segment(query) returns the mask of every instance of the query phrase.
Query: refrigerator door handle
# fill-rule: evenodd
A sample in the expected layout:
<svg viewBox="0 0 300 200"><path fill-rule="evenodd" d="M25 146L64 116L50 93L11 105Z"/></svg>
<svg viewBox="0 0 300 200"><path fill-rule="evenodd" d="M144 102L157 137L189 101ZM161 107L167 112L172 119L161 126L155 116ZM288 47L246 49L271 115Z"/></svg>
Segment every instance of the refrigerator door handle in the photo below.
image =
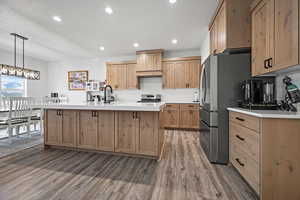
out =
<svg viewBox="0 0 300 200"><path fill-rule="evenodd" d="M200 85L200 90L201 100L200 102L202 106L204 105L206 97L206 79L205 70L206 65L204 63L202 70L201 70ZM205 81L204 85L205 87L204 92L203 90L203 79L205 79L204 81ZM204 93L204 96L203 94Z"/></svg>

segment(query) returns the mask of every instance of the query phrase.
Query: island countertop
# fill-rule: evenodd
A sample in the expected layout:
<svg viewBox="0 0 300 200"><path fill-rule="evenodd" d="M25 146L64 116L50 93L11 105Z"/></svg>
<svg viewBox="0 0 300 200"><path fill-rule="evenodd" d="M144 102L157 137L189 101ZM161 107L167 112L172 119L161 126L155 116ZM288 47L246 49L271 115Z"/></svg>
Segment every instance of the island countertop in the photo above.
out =
<svg viewBox="0 0 300 200"><path fill-rule="evenodd" d="M115 102L110 104L98 103L97 104L93 103L81 102L83 103L59 103L51 104L43 106L44 109L60 109L65 110L63 109L76 110L102 110L123 111L147 111L158 112L162 109L165 104L164 102L156 103L146 103L126 102Z"/></svg>

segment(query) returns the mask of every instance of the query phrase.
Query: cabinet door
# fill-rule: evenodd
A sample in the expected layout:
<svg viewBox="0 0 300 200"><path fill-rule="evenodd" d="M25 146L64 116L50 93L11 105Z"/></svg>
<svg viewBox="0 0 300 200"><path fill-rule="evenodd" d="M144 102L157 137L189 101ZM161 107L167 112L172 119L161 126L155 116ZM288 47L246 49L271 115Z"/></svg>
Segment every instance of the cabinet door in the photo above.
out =
<svg viewBox="0 0 300 200"><path fill-rule="evenodd" d="M124 63L124 65L116 65L117 71L117 75L116 79L117 77L116 83L117 81L117 88L115 89L124 90L122 89L127 89L127 67Z"/></svg>
<svg viewBox="0 0 300 200"><path fill-rule="evenodd" d="M217 40L218 44L217 45L217 53L223 53L226 48L226 11L225 6L226 2L225 1L219 11L217 18L217 27L218 25Z"/></svg>
<svg viewBox="0 0 300 200"><path fill-rule="evenodd" d="M137 89L138 81L137 82L136 68L136 64L127 64L127 89Z"/></svg>
<svg viewBox="0 0 300 200"><path fill-rule="evenodd" d="M148 71L161 70L162 68L162 57L161 53L155 53L153 54L139 54L137 57L137 71Z"/></svg>
<svg viewBox="0 0 300 200"><path fill-rule="evenodd" d="M137 122L136 141L136 153L151 156L158 156L158 145L159 125L159 113L157 112L137 112L137 119L136 117Z"/></svg>
<svg viewBox="0 0 300 200"><path fill-rule="evenodd" d="M299 0L275 0L275 42L274 46L275 50L275 55L273 58L273 66L270 70L273 71L289 67L290 66L298 65L299 61L299 4Z"/></svg>
<svg viewBox="0 0 300 200"><path fill-rule="evenodd" d="M99 111L98 114L98 148L99 150L108 151L114 151L114 144L115 126L114 128L115 122L115 112L111 111Z"/></svg>
<svg viewBox="0 0 300 200"><path fill-rule="evenodd" d="M169 128L178 128L179 126L179 104L167 104L163 114L164 127Z"/></svg>
<svg viewBox="0 0 300 200"><path fill-rule="evenodd" d="M117 67L114 66L116 65L107 65L107 80L108 84L112 86L113 89L117 89L118 87L118 71Z"/></svg>
<svg viewBox="0 0 300 200"><path fill-rule="evenodd" d="M187 80L186 77L188 73L187 71L186 62L182 61L177 61L175 64L175 78L176 76L175 83L175 88L188 88L188 86L186 80Z"/></svg>
<svg viewBox="0 0 300 200"><path fill-rule="evenodd" d="M179 127L182 128L188 128L195 129L199 128L199 119L200 121L199 112L199 106L195 104L181 104L180 107L180 114Z"/></svg>
<svg viewBox="0 0 300 200"><path fill-rule="evenodd" d="M199 88L200 82L199 83L201 67L200 62L200 60L195 60L193 61L187 61L186 64L186 68L187 66L186 72L188 73L186 79L187 84L188 88Z"/></svg>
<svg viewBox="0 0 300 200"><path fill-rule="evenodd" d="M163 64L163 88L175 88L175 62L166 62L164 63Z"/></svg>
<svg viewBox="0 0 300 200"><path fill-rule="evenodd" d="M134 153L136 152L135 147L135 137L136 127L135 112L129 112L125 111L123 112L119 111L121 112L116 112L115 125L115 150L116 152L129 153Z"/></svg>
<svg viewBox="0 0 300 200"><path fill-rule="evenodd" d="M78 139L77 143L79 148L90 149L96 149L97 147L97 130L98 126L97 124L98 120L97 117L97 112L93 111L80 111L79 114L79 134L77 138Z"/></svg>
<svg viewBox="0 0 300 200"><path fill-rule="evenodd" d="M274 56L274 0L263 0L252 13L252 24L253 22L252 29L252 75L254 76L262 74L269 72L269 69L267 65L266 60Z"/></svg>
<svg viewBox="0 0 300 200"><path fill-rule="evenodd" d="M62 144L63 146L76 147L76 143L77 125L77 113L76 111L68 110L63 110L62 112L63 116L62 121Z"/></svg>
<svg viewBox="0 0 300 200"><path fill-rule="evenodd" d="M211 54L216 54L218 51L218 33L217 35L218 31L218 18L217 17L215 21L214 22L214 23L211 28L210 33L210 42L211 50Z"/></svg>
<svg viewBox="0 0 300 200"><path fill-rule="evenodd" d="M57 110L47 110L46 113L45 128L46 132L45 137L45 144L52 145L61 145L62 127L62 118L61 111Z"/></svg>

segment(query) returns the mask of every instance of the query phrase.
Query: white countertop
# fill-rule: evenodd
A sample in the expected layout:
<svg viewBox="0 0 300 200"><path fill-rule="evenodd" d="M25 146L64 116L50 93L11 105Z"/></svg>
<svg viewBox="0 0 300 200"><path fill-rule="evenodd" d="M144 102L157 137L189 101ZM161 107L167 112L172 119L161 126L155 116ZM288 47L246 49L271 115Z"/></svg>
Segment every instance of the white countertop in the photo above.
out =
<svg viewBox="0 0 300 200"><path fill-rule="evenodd" d="M186 101L178 101L174 100L176 101L167 101L164 103L171 104L200 104L200 102Z"/></svg>
<svg viewBox="0 0 300 200"><path fill-rule="evenodd" d="M300 113L283 111L273 110L253 110L238 108L227 108L227 110L237 112L244 114L251 115L249 116L254 116L260 118L274 118L291 119L300 119Z"/></svg>
<svg viewBox="0 0 300 200"><path fill-rule="evenodd" d="M97 104L93 103L88 103L84 102L82 103L65 103L59 104L61 103L55 104L50 104L43 107L45 109L59 109L80 110L106 110L127 111L148 111L159 112L162 108L165 103L164 102L156 103L138 103L134 102L124 103L120 102L108 104L101 103Z"/></svg>

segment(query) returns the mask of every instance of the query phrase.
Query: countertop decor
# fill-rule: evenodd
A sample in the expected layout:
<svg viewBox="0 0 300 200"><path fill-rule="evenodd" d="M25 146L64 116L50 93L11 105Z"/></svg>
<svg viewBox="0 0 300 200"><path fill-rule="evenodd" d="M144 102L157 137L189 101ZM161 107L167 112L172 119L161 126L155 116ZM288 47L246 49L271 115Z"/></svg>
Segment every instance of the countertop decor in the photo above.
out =
<svg viewBox="0 0 300 200"><path fill-rule="evenodd" d="M86 88L86 84L88 80L88 71L81 70L83 71L69 71L68 74L68 86L69 90L85 90Z"/></svg>

